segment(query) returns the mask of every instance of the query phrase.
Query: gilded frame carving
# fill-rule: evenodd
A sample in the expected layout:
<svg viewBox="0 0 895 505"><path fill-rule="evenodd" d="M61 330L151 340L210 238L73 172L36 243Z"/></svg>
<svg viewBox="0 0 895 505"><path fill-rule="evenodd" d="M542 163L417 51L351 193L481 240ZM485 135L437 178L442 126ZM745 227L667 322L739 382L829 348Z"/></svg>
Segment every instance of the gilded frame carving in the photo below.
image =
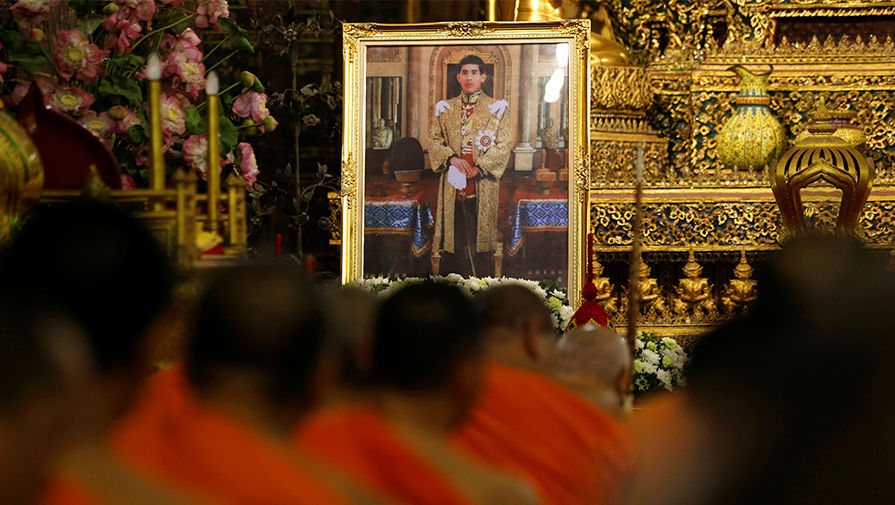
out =
<svg viewBox="0 0 895 505"><path fill-rule="evenodd" d="M590 91L589 50L590 20L576 19L553 22L462 22L393 25L362 23L347 23L343 25L344 71L344 110L341 181L342 223L341 279L344 284L363 277L364 219L364 129L365 121L364 86L366 74L366 53L369 46L458 45L483 44L570 43L570 54L568 70L569 116L568 142L569 162L568 281L566 285L572 306L578 305L584 274L585 238L588 227L588 193L590 181L589 130Z"/></svg>

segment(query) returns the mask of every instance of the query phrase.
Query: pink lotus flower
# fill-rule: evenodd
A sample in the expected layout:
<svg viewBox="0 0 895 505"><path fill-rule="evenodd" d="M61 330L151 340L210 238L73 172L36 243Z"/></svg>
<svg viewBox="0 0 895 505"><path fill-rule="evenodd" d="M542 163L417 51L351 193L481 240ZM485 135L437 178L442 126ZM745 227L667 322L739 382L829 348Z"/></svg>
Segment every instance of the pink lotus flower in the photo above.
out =
<svg viewBox="0 0 895 505"><path fill-rule="evenodd" d="M128 16L134 15L139 19L143 21L151 21L156 11L156 6L154 0L114 0L114 3L122 7L118 12L125 11Z"/></svg>
<svg viewBox="0 0 895 505"><path fill-rule="evenodd" d="M51 91L47 97L48 105L56 111L67 113L76 116L83 114L94 102L95 98L82 89L74 87L60 87Z"/></svg>
<svg viewBox="0 0 895 505"><path fill-rule="evenodd" d="M229 17L228 3L227 0L203 0L197 9L197 16L195 19L196 26L200 28L206 28L211 25L217 28L218 17Z"/></svg>
<svg viewBox="0 0 895 505"><path fill-rule="evenodd" d="M136 185L134 179L130 175L126 174L121 174L121 185L122 189L127 190L131 190L136 189Z"/></svg>
<svg viewBox="0 0 895 505"><path fill-rule="evenodd" d="M112 119L115 120L114 133L127 134L131 127L140 123L139 119L136 113L124 106L119 105L113 107L109 110L109 114Z"/></svg>
<svg viewBox="0 0 895 505"><path fill-rule="evenodd" d="M183 158L189 168L199 173L203 179L207 179L207 157L208 143L206 133L200 136L192 135L183 143L182 152Z"/></svg>
<svg viewBox="0 0 895 505"><path fill-rule="evenodd" d="M9 101L11 105L16 106L20 105L23 100L27 94L30 88L30 83L20 83L14 87L9 97Z"/></svg>
<svg viewBox="0 0 895 505"><path fill-rule="evenodd" d="M89 110L77 121L97 137L105 142L110 141L115 122L110 116L108 112L98 114L94 111Z"/></svg>
<svg viewBox="0 0 895 505"><path fill-rule="evenodd" d="M185 122L186 116L182 106L182 102L177 97L169 96L164 96L161 100L161 126L163 135L167 138L173 135L183 135L185 132Z"/></svg>
<svg viewBox="0 0 895 505"><path fill-rule="evenodd" d="M270 114L266 106L267 95L262 93L258 93L251 91L247 91L235 100L232 107L232 111L240 117L243 118L251 117L256 123L262 123L266 117Z"/></svg>
<svg viewBox="0 0 895 505"><path fill-rule="evenodd" d="M108 51L104 51L94 44L92 44L77 29L60 31L55 41L54 60L61 76L67 80L73 76L87 84L94 82L103 69L98 65L108 55Z"/></svg>
<svg viewBox="0 0 895 505"><path fill-rule="evenodd" d="M107 48L116 47L118 51L122 53L126 52L130 46L130 41L139 37L142 31L142 27L134 10L126 7L123 7L118 11L111 14L102 24L103 29L110 32L105 44Z"/></svg>
<svg viewBox="0 0 895 505"><path fill-rule="evenodd" d="M18 0L10 9L13 16L21 29L27 30L36 26L43 22L47 13L58 4L60 0Z"/></svg>
<svg viewBox="0 0 895 505"><path fill-rule="evenodd" d="M8 65L4 62L0 62L0 83L4 83L4 75L8 69ZM2 43L0 43L0 49L2 49Z"/></svg>
<svg viewBox="0 0 895 505"><path fill-rule="evenodd" d="M239 153L239 170L238 174L241 175L248 185L249 187L253 187L259 173L256 159L252 145L245 142L237 143L237 149ZM236 167L234 165L234 171L236 171Z"/></svg>
<svg viewBox="0 0 895 505"><path fill-rule="evenodd" d="M201 41L198 36L191 28L187 28L179 36L165 35L161 48L165 50L183 51L191 61L202 61L203 55L199 48Z"/></svg>
<svg viewBox="0 0 895 505"><path fill-rule="evenodd" d="M194 99L198 97L199 92L205 88L205 65L198 60L193 60L189 58L186 52L176 50L167 57L163 71L163 78L176 75L179 81L185 83L187 93Z"/></svg>

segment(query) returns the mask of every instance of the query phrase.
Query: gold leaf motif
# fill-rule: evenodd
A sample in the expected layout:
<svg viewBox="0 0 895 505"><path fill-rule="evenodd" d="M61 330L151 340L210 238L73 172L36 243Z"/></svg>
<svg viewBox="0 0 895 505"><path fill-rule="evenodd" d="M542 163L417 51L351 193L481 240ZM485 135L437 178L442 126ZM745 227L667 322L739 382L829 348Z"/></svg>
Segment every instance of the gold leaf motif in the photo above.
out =
<svg viewBox="0 0 895 505"><path fill-rule="evenodd" d="M483 36L495 32L494 27L488 26L481 22L453 22L447 24L439 30L440 34L447 37L458 38L474 38Z"/></svg>

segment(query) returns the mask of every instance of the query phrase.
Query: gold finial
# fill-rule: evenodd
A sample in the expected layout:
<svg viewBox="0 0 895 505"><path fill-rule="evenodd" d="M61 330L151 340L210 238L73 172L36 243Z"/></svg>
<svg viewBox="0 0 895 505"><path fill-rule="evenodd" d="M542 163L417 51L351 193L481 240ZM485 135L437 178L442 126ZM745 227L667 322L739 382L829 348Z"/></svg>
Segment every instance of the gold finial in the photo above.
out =
<svg viewBox="0 0 895 505"><path fill-rule="evenodd" d="M736 277L742 279L746 279L750 278L754 271L753 267L748 263L745 250L741 250L741 257L738 265L734 269L734 273Z"/></svg>
<svg viewBox="0 0 895 505"><path fill-rule="evenodd" d="M696 261L693 247L691 245L688 250L688 260L687 264L683 268L683 272L687 277L694 278L699 276L702 272L702 268L700 264Z"/></svg>

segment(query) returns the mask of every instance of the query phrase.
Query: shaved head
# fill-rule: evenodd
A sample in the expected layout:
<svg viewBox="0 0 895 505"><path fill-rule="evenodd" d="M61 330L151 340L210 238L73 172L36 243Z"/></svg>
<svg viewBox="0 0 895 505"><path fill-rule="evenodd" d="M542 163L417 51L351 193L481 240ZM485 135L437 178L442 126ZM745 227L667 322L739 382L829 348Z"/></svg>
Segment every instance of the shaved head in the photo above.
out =
<svg viewBox="0 0 895 505"><path fill-rule="evenodd" d="M631 362L630 353L624 340L613 330L592 324L587 324L576 328L561 338L557 346L555 355L557 371L562 376L582 378L589 380L595 380L605 386L614 386L620 377L629 367Z"/></svg>

